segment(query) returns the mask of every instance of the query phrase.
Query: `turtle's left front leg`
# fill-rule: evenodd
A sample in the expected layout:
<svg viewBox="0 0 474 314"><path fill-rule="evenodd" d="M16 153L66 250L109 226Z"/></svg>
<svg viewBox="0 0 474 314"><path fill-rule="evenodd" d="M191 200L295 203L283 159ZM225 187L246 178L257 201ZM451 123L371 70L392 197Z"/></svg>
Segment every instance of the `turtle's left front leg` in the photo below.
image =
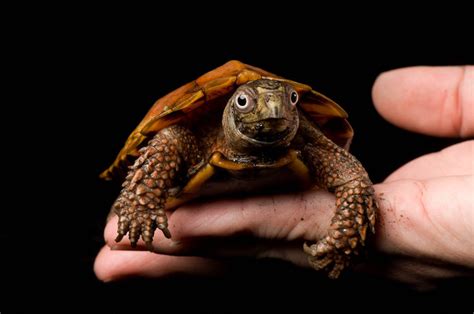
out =
<svg viewBox="0 0 474 314"><path fill-rule="evenodd" d="M310 264L317 270L326 269L330 278L337 278L343 269L349 266L353 257L360 254L365 244L367 227L374 234L377 206L374 200L374 192L371 181L361 164L356 158L320 133L303 150L303 155L310 167L319 185L336 194L336 212L332 219L327 235L316 243L311 245L304 244L304 251L309 255L308 259Z"/></svg>

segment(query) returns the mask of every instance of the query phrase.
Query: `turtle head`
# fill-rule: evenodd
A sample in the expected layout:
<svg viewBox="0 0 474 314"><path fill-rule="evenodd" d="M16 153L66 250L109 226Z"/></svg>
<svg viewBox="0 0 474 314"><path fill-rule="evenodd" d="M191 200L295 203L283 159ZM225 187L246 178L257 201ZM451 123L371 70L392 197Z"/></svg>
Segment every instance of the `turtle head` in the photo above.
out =
<svg viewBox="0 0 474 314"><path fill-rule="evenodd" d="M290 84L275 80L261 79L250 82L239 87L229 100L224 111L223 118L223 124L226 141L235 149L239 151L244 151L250 149L284 147L288 147L293 139L298 129L299 123L298 111L296 107L298 100L298 94Z"/></svg>

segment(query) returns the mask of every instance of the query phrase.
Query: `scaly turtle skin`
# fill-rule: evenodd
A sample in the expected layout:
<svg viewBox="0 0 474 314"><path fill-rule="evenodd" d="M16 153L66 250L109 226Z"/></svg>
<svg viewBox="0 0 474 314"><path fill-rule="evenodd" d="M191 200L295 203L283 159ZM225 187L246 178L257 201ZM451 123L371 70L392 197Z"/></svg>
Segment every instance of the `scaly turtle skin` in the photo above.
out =
<svg viewBox="0 0 474 314"><path fill-rule="evenodd" d="M366 229L375 232L376 207L371 181L361 164L347 151L354 132L347 121L347 114L334 102L303 84L287 80L265 71L236 61L231 61L187 84L157 101L131 135L115 161L101 176L106 179L122 174L130 162L136 157L125 178L122 191L111 209L119 216L117 243L128 233L133 248L141 237L151 251L154 232L158 227L166 237L171 237L165 212L196 197L221 194L250 193L257 190L278 191L291 188L304 189L319 187L334 192L336 196L336 211L326 236L313 244L303 244L309 262L315 269L327 271L330 278L337 278L343 269L350 265L353 256L360 255L366 241Z"/></svg>

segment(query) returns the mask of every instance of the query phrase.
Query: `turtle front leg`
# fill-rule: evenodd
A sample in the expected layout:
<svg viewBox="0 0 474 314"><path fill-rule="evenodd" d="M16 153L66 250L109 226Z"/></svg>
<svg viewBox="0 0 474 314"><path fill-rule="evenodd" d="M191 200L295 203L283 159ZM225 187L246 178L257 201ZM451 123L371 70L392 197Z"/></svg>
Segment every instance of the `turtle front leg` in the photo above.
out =
<svg viewBox="0 0 474 314"><path fill-rule="evenodd" d="M141 235L149 250L152 250L153 235L156 228L160 229L167 238L171 237L165 212L165 204L170 189L177 186L181 175L186 174L185 170L199 162L201 155L197 141L191 132L182 126L172 126L162 130L151 139L146 147L140 148L140 156L131 167L123 184L123 189L112 207L119 218L116 242L120 241L128 232L131 246L135 247Z"/></svg>
<svg viewBox="0 0 474 314"><path fill-rule="evenodd" d="M320 134L313 142L305 147L303 154L313 171L320 186L334 192L336 196L336 212L332 219L327 235L316 243L311 245L304 244L304 251L309 255L308 261L316 270L327 269L329 278L338 278L342 270L349 266L353 258L361 253L365 244L367 227L374 233L377 206L374 200L374 191L370 180L366 172L358 160L348 152Z"/></svg>

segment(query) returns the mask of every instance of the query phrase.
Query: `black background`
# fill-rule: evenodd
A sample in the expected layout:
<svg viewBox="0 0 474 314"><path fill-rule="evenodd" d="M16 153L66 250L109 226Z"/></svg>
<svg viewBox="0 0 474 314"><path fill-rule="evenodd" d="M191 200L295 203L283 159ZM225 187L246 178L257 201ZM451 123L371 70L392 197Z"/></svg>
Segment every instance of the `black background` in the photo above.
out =
<svg viewBox="0 0 474 314"><path fill-rule="evenodd" d="M317 13L291 22L280 19L273 24L271 14L256 24L252 15L225 15L203 23L203 17L190 15L182 30L172 24L178 21L162 22L165 12L149 18L146 25L129 21L125 15L110 18L111 12L102 11L98 14L60 17L29 28L11 37L19 49L12 49L12 81L21 83L13 103L25 119L22 124L20 147L34 153L38 175L28 179L34 181L15 203L19 210L2 220L2 236L8 258L2 258L2 277L7 292L0 297L0 304L12 309L61 307L60 301L75 309L95 307L118 310L128 307L146 307L168 311L191 310L195 312L240 312L260 309L266 312L288 307L293 311L317 311L324 304L337 309L381 309L373 303L380 302L391 307L402 306L407 301L435 310L451 310L454 305L472 306L468 296L473 287L472 280L455 280L441 284L434 291L418 292L406 286L361 274L349 275L339 281L330 281L310 270L303 270L282 262L269 260L233 260L231 273L217 278L198 278L185 276L155 280L133 279L122 282L105 284L98 281L92 271L94 257L103 244L102 233L105 217L119 189L119 183L101 182L97 176L113 159L126 138L156 99L231 59L237 59L285 77L306 83L333 99L347 110L356 133L351 150L365 166L374 182L379 182L404 163L423 154L438 150L457 141L418 135L396 128L382 119L373 108L371 97L372 84L379 73L395 68L416 65L453 65L474 63L474 54L463 31L464 24L452 29L437 20L430 25L421 22L407 25L402 17L390 20L369 17L362 28L357 20L344 24L337 18L320 21ZM27 170L24 163L8 163L7 171ZM12 184L15 191L26 182L20 180L21 185ZM34 157L26 153L27 162ZM295 11L289 10L287 15L295 15Z"/></svg>

